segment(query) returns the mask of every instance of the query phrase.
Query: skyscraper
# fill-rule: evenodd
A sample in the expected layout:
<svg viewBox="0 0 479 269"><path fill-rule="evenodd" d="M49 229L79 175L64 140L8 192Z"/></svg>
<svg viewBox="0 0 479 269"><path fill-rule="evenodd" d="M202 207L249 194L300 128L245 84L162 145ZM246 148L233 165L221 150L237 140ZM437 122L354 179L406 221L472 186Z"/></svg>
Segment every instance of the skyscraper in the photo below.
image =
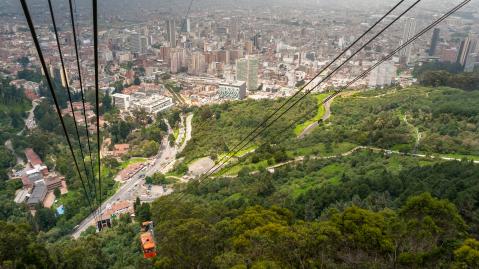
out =
<svg viewBox="0 0 479 269"><path fill-rule="evenodd" d="M256 57L250 56L248 58L248 75L247 86L250 91L255 91L258 87L258 75L259 61Z"/></svg>
<svg viewBox="0 0 479 269"><path fill-rule="evenodd" d="M246 82L247 89L250 91L255 91L258 87L258 75L259 61L256 57L252 56L247 56L246 58L240 59L238 60L236 65L237 71L237 80Z"/></svg>
<svg viewBox="0 0 479 269"><path fill-rule="evenodd" d="M429 56L434 56L436 53L437 47L439 40L440 34L440 30L439 28L435 28L433 32L433 33L431 41L431 45L429 51Z"/></svg>
<svg viewBox="0 0 479 269"><path fill-rule="evenodd" d="M193 75L199 75L205 72L206 67L205 56L200 52L196 52L192 53L188 67L188 74Z"/></svg>
<svg viewBox="0 0 479 269"><path fill-rule="evenodd" d="M472 43L471 37L469 34L461 43L456 62L462 66L464 67L472 46L471 47Z"/></svg>
<svg viewBox="0 0 479 269"><path fill-rule="evenodd" d="M167 28L168 42L169 42L171 47L174 48L176 47L176 27L175 20L171 19L170 18L167 22Z"/></svg>
<svg viewBox="0 0 479 269"><path fill-rule="evenodd" d="M187 18L182 20L182 27L181 31L185 33L189 33L191 31L190 20L191 19Z"/></svg>
<svg viewBox="0 0 479 269"><path fill-rule="evenodd" d="M392 84L392 80L395 78L397 69L396 68L393 62L387 61L381 64L370 73L369 78L369 87L377 87L388 86Z"/></svg>
<svg viewBox="0 0 479 269"><path fill-rule="evenodd" d="M237 76L236 79L240 81L247 81L248 79L248 62L246 58L241 58L243 59L238 59L236 63Z"/></svg>
<svg viewBox="0 0 479 269"><path fill-rule="evenodd" d="M133 33L128 39L129 43L129 46L132 52L140 53L144 53L147 50L148 46L148 38L145 36L141 35L137 33Z"/></svg>
<svg viewBox="0 0 479 269"><path fill-rule="evenodd" d="M479 53L470 53L468 57L467 58L466 63L464 69L465 72L474 72L479 66Z"/></svg>
<svg viewBox="0 0 479 269"><path fill-rule="evenodd" d="M416 20L413 18L408 18L405 20L403 34L400 44L401 45L402 45L412 38L415 34L416 26ZM410 63L411 49L412 51L411 43L410 45L402 49L399 53L399 55L406 64Z"/></svg>

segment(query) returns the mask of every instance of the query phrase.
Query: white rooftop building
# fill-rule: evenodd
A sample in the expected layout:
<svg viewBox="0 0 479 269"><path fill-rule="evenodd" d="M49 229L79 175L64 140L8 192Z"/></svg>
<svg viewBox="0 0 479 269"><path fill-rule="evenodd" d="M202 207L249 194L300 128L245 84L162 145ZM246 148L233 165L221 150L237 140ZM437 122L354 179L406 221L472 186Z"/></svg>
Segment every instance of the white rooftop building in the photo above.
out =
<svg viewBox="0 0 479 269"><path fill-rule="evenodd" d="M119 94L113 94L114 105L121 110L130 111L136 109L144 109L148 113L152 114L156 114L167 109L168 109L174 105L172 99L155 93L137 92L131 95Z"/></svg>
<svg viewBox="0 0 479 269"><path fill-rule="evenodd" d="M234 99L241 100L245 98L246 96L246 82L242 81L233 81L235 82L225 83L220 83L218 92L221 99Z"/></svg>

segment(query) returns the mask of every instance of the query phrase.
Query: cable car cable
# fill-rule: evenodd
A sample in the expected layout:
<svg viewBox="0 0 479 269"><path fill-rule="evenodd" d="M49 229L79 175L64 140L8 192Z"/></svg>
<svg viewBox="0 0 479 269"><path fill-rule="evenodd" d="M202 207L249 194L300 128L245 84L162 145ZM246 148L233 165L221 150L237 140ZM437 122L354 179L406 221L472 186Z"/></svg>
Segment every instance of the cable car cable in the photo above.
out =
<svg viewBox="0 0 479 269"><path fill-rule="evenodd" d="M76 135L78 142L78 147L79 147L86 178L87 180L87 184L90 190L90 194L93 190L90 179L88 181L88 176L87 167L85 161L85 156L83 151L83 147L81 143L81 138L79 133L78 126L71 96L70 87L68 80L67 74L66 73L63 54L60 42L54 13L52 5L50 0L48 0L48 4L54 32L60 60L62 71L63 77L64 77L68 95L68 98L70 103L70 107L72 114Z"/></svg>
<svg viewBox="0 0 479 269"><path fill-rule="evenodd" d="M465 0L455 7L446 13L438 19L422 30L403 44L390 53L375 64L356 77L339 90L334 93L322 101L319 105L323 105L341 93L345 89L356 83L359 79L363 78L368 74L374 69L384 62L390 59L397 53L409 45L417 39L436 26L448 17L467 4L472 0ZM285 128L274 137L270 140L273 141L280 135L283 134L298 123L304 117L300 117L295 121L287 127ZM264 142L261 146L266 144ZM319 84L315 86L316 88ZM317 109L315 108L313 111ZM310 110L307 114L309 114Z"/></svg>
<svg viewBox="0 0 479 269"><path fill-rule="evenodd" d="M68 133L63 119L58 101L56 96L51 78L46 65L45 61L38 39L30 13L26 0L20 0L24 14L26 18L29 29L42 66L50 91L52 95L57 113L59 117L71 154L75 164L76 169L81 181L83 189L91 210L93 212L92 204L89 196L82 176L80 170Z"/></svg>
<svg viewBox="0 0 479 269"><path fill-rule="evenodd" d="M341 68L347 63L356 55L385 31L390 27L403 16L423 0L417 0L397 17L379 32L376 34L369 40L364 44L355 52L331 72L324 78L313 88L305 92L303 96L302 96L291 105L271 122L250 139L230 156L231 152L224 156L228 156L226 160L223 163L227 162L243 149L251 142L255 139L260 135L274 123L308 95L318 86L323 82L328 79ZM208 177L218 170L222 166L221 162L219 165L212 167L207 173L207 177ZM277 110L274 114L280 110ZM311 81L315 80L313 78ZM212 168L214 170L211 172ZM221 158L224 159L225 157Z"/></svg>
<svg viewBox="0 0 479 269"><path fill-rule="evenodd" d="M97 192L96 188L94 168L93 161L91 145L90 140L90 136L88 128L89 124L86 116L86 112L84 92L82 75L80 57L79 53L77 35L77 31L75 22L75 18L73 10L72 0L69 0L69 7L71 22L73 33L73 37L76 60L78 73L80 86L82 103L83 108L83 112L85 124L85 128L87 137L87 143L89 154L90 160L90 164L93 182L93 187L96 198L97 196ZM76 2L75 4L75 14L76 12Z"/></svg>
<svg viewBox="0 0 479 269"><path fill-rule="evenodd" d="M364 37L369 33L380 23L388 16L406 0L401 0L392 8L386 13L359 37L351 44L338 55L328 64L320 70L318 74L314 77L292 96L287 99L284 103L265 119L252 131L237 144L224 156L217 162L220 163L225 159L233 152L243 143L247 140L257 131L261 128L284 107L302 92L307 87L325 71L330 67L354 46Z"/></svg>
<svg viewBox="0 0 479 269"><path fill-rule="evenodd" d="M94 81L95 86L96 106L96 120L98 152L97 153L98 170L99 192L99 200L100 212L101 210L102 195L101 174L101 154L100 156L101 151L100 130L100 123L99 116L100 118L99 99L99 74L98 63L99 65L98 56L98 9L97 0L92 0L93 22L94 51L95 78L95 83Z"/></svg>

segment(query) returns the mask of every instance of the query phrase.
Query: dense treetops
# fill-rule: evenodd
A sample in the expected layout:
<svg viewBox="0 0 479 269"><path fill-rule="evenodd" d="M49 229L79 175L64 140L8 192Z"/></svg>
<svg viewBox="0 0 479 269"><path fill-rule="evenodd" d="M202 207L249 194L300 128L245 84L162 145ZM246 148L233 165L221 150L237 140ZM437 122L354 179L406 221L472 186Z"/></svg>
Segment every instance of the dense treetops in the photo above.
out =
<svg viewBox="0 0 479 269"><path fill-rule="evenodd" d="M364 145L431 154L459 153L466 155L478 155L478 128L477 91L465 91L446 88L426 88L414 87L406 89L386 89L337 98L332 107L332 118L301 140L296 139L293 131L283 134L284 140L268 141L269 133L258 141L267 143L249 157L245 157L247 162L256 163L267 160L274 164L299 155L307 156L302 160L270 171L262 170L252 173L247 169L241 169L236 177L219 177L178 185L175 194L156 200L152 205L135 202L135 222L123 217L114 220L114 228L95 234L90 229L78 241L63 237L87 212L78 188L78 180L72 174L60 133L45 120L52 112L47 104L41 104L35 113L41 128L30 135L35 149L48 163L54 153L56 168L71 178L72 191L61 201L68 209L65 216L56 219L51 211L40 209L33 219L24 214L25 210L12 203L0 203L0 265L0 267L79 268L474 268L479 265L479 242L475 240L479 235L479 166L469 161L454 161L375 153L365 149L347 156L324 159L312 158L325 152L332 154L345 145ZM243 101L197 109L194 120L194 137L185 152L186 162L207 155L219 156L237 142L267 115L265 107L276 107L277 101ZM134 145L141 140L153 140L164 135L168 127L163 121L144 127L127 119L110 122L109 131L115 142L128 142ZM154 220L158 255L153 261L142 259L139 241L139 221ZM17 186L14 181L0 181L0 199L10 200ZM313 97L281 125L274 127L270 132L280 131L309 106L317 105ZM168 177L158 174L147 179L152 184L172 184ZM112 174L119 165L118 161L105 160L106 171ZM178 124L179 113L165 115L173 129ZM114 111L104 115L113 119ZM15 248L21 239L26 243ZM17 144L27 143L18 138ZM143 118L140 110L137 116Z"/></svg>
<svg viewBox="0 0 479 269"><path fill-rule="evenodd" d="M9 247L15 236L4 233L14 225L0 225L1 242L0 251L4 265L15 261L19 264L31 264L35 262L52 261L47 267L80 268L317 268L474 268L479 262L479 243L474 239L477 234L477 205L475 198L478 186L479 167L469 162L433 162L409 157L389 156L363 151L349 157L327 160L306 160L302 163L282 168L272 174L265 171L258 174L243 173L237 178L226 178L190 183L179 193L158 199L152 206L135 203L137 222L132 224L125 218L115 219L115 228L96 235L88 234L76 241L64 240L48 243L37 242L36 249L42 250L43 257L37 261L29 260L30 252L13 253L2 249ZM151 261L145 261L142 257L139 244L139 222L150 217L154 222L159 256ZM24 226L14 228L23 229L28 242L35 242L33 232ZM464 189L455 193L450 190ZM466 200L470 207L463 205Z"/></svg>

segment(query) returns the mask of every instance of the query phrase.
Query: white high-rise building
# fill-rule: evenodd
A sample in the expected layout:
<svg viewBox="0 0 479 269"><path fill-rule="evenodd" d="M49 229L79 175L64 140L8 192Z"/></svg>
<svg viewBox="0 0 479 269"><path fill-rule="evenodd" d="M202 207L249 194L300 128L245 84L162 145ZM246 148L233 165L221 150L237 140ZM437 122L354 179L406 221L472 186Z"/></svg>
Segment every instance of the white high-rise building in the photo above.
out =
<svg viewBox="0 0 479 269"><path fill-rule="evenodd" d="M380 87L387 86L391 85L393 80L396 76L397 69L394 64L393 62L388 61L383 63L378 66L378 67L371 71L371 72L369 76L369 87Z"/></svg>
<svg viewBox="0 0 479 269"><path fill-rule="evenodd" d="M255 91L258 87L258 76L259 62L258 58L252 56L248 56L245 58L237 60L236 66L237 78L238 81L245 81L248 91Z"/></svg>
<svg viewBox="0 0 479 269"><path fill-rule="evenodd" d="M470 54L475 52L476 46L477 41L474 39L472 35L468 35L461 43L457 59L457 63L461 64L459 65L465 66Z"/></svg>
<svg viewBox="0 0 479 269"><path fill-rule="evenodd" d="M404 27L402 39L401 38L400 45L404 44L408 41L415 35L416 27L416 22L415 18L407 18L404 23ZM412 48L412 43L404 48L399 52L399 55L407 65L410 63L411 52Z"/></svg>

